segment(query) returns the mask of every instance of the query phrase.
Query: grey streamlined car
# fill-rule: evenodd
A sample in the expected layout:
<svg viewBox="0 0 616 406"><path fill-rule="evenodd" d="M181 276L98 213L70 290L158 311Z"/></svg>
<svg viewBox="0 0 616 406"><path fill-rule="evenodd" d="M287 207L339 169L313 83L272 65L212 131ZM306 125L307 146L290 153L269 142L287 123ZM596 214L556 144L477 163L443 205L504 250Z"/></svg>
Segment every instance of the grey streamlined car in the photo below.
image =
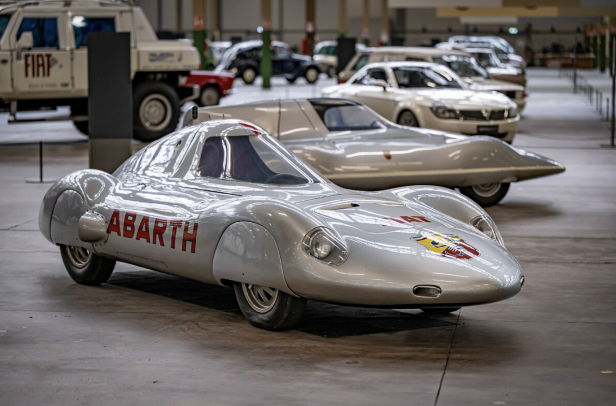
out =
<svg viewBox="0 0 616 406"><path fill-rule="evenodd" d="M492 137L455 135L432 130L405 127L392 123L365 106L353 101L338 99L297 99L241 104L186 111L181 126L221 118L243 119L258 124L329 179L340 186L360 190L379 190L396 187L425 184L456 188L484 207L496 204L506 195L510 183L559 173L566 170L561 164L539 155L516 148Z"/></svg>
<svg viewBox="0 0 616 406"><path fill-rule="evenodd" d="M171 134L139 151L112 174L94 170L79 170L58 181L45 195L39 215L39 227L46 239L59 246L65 267L76 282L91 285L107 281L117 260L212 284L233 286L242 312L252 325L273 330L289 328L299 320L308 299L342 304L396 308L419 308L425 311L449 312L463 306L494 302L512 297L520 291L525 278L519 265L506 249L495 224L483 209L464 196L440 187L406 187L374 193L345 190L331 183L287 150L281 143L254 124L230 119L197 124Z"/></svg>

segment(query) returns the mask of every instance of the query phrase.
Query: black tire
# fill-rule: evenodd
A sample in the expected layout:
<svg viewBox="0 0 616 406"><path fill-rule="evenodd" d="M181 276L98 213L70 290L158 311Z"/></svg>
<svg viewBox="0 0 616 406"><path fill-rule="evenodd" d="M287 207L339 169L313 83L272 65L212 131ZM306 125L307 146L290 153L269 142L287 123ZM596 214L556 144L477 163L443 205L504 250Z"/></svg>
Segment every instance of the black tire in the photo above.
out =
<svg viewBox="0 0 616 406"><path fill-rule="evenodd" d="M412 112L408 110L403 110L399 115L397 120L397 124L410 127L420 127L418 121L416 117Z"/></svg>
<svg viewBox="0 0 616 406"><path fill-rule="evenodd" d="M319 74L319 70L317 68L313 67L308 67L305 72L304 76L306 80L309 84L313 84L317 82Z"/></svg>
<svg viewBox="0 0 616 406"><path fill-rule="evenodd" d="M249 302L244 289L254 285L235 283L234 286L235 295L242 313L249 323L256 327L272 331L279 331L291 328L297 324L301 318L307 302L307 300L302 298L296 298L278 290L277 296L271 308L262 312L257 312Z"/></svg>
<svg viewBox="0 0 616 406"><path fill-rule="evenodd" d="M451 313L456 311L460 309L460 307L453 307L449 308L421 308L421 310L425 313L429 315L443 315Z"/></svg>
<svg viewBox="0 0 616 406"><path fill-rule="evenodd" d="M219 87L216 85L207 85L202 88L200 96L197 100L197 104L201 107L213 106L219 104L220 98L221 93Z"/></svg>
<svg viewBox="0 0 616 406"><path fill-rule="evenodd" d="M75 121L74 124L77 130L81 133L85 135L89 135L89 121Z"/></svg>
<svg viewBox="0 0 616 406"><path fill-rule="evenodd" d="M140 84L135 88L133 96L133 121L134 130L133 135L135 139L146 142L154 141L175 130L180 116L180 108L178 95L170 85L162 82L146 82ZM152 117L156 120L149 121Z"/></svg>
<svg viewBox="0 0 616 406"><path fill-rule="evenodd" d="M461 193L468 197L477 203L482 207L488 207L496 205L504 198L508 191L510 184L508 183L492 183L494 184L476 185L459 188Z"/></svg>
<svg viewBox="0 0 616 406"><path fill-rule="evenodd" d="M60 248L62 259L69 276L77 283L91 286L98 285L107 281L111 275L115 266L116 261L99 256L83 248L61 245Z"/></svg>
<svg viewBox="0 0 616 406"><path fill-rule="evenodd" d="M249 85L254 83L255 80L257 76L257 74L256 70L251 67L246 67L242 72L241 77L244 82Z"/></svg>
<svg viewBox="0 0 616 406"><path fill-rule="evenodd" d="M287 77L286 79L288 83L292 84L295 83L295 82L297 78L295 77Z"/></svg>

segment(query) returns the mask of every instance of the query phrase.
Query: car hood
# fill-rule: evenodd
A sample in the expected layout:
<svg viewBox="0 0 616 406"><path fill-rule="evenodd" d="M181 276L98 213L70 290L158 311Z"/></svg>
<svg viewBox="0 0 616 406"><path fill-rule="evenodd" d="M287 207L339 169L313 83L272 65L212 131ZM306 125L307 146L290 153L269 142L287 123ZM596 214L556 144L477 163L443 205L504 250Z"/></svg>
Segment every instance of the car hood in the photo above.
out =
<svg viewBox="0 0 616 406"><path fill-rule="evenodd" d="M522 86L513 84L512 83L493 79L473 78L473 79L469 86L472 90L481 91L523 91L524 89Z"/></svg>
<svg viewBox="0 0 616 406"><path fill-rule="evenodd" d="M487 108L492 109L505 109L510 108L512 103L509 98L499 93L489 93L463 89L429 89L424 90L416 90L412 91L416 99L418 95L423 98L424 104L433 104L429 101L442 103L447 107L459 110L478 110Z"/></svg>
<svg viewBox="0 0 616 406"><path fill-rule="evenodd" d="M506 67L491 67L487 68L488 73L491 75L514 75L512 76L522 75L522 71L519 69L512 67L508 67L504 66Z"/></svg>
<svg viewBox="0 0 616 406"><path fill-rule="evenodd" d="M345 273L350 272L364 279L369 276L372 284L381 280L388 284L408 285L411 281L441 287L444 295L449 292L457 297L458 302L469 300L483 301L489 296L496 300L506 299L519 292L523 276L521 267L505 248L470 226L420 203L407 201L403 202L378 196L359 196L348 194L319 199L302 204L342 237L348 247L349 259L341 266L337 267L339 272ZM485 288L485 293L477 292Z"/></svg>

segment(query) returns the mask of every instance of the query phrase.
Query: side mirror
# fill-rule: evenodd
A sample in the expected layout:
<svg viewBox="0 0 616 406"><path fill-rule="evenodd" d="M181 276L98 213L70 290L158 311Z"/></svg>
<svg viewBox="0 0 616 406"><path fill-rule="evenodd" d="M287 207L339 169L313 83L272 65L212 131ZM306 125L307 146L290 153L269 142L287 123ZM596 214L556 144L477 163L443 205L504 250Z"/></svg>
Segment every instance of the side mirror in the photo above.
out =
<svg viewBox="0 0 616 406"><path fill-rule="evenodd" d="M33 46L33 36L32 32L28 31L27 32L23 32L21 36L16 45L17 49L20 50L27 49L31 49Z"/></svg>
<svg viewBox="0 0 616 406"><path fill-rule="evenodd" d="M385 90L386 92L387 86L388 86L386 80L376 79L371 81L371 85L374 86L382 87L384 92Z"/></svg>

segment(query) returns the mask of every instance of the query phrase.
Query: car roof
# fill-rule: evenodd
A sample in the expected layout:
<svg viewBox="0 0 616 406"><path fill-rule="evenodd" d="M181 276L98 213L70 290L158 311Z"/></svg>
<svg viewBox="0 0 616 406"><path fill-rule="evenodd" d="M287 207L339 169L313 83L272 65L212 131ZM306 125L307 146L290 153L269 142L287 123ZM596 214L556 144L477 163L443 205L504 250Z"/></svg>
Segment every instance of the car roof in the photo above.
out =
<svg viewBox="0 0 616 406"><path fill-rule="evenodd" d="M430 55L436 56L449 55L458 55L463 56L468 54L462 51L455 50L441 49L425 47L404 47L391 46L387 47L377 47L366 48L360 52L367 53L394 53L407 54Z"/></svg>
<svg viewBox="0 0 616 406"><path fill-rule="evenodd" d="M107 10L109 7L118 8L125 10L132 6L126 2L107 0L84 0L62 1L57 1L47 0L48 1L25 0L21 1L15 1L6 5L0 5L0 13L14 11L20 7L27 7L28 9L37 8L47 10L64 9L64 10L76 8L77 7L81 9L90 7L99 9L103 7Z"/></svg>
<svg viewBox="0 0 616 406"><path fill-rule="evenodd" d="M365 65L362 69L368 68L381 67L389 67L391 68L408 66L417 67L435 67L433 66L442 67L446 67L440 64L430 62L412 61L393 61L391 62L376 62Z"/></svg>
<svg viewBox="0 0 616 406"><path fill-rule="evenodd" d="M493 49L492 48L488 48L479 47L475 48L464 48L465 52L474 53L495 53Z"/></svg>

